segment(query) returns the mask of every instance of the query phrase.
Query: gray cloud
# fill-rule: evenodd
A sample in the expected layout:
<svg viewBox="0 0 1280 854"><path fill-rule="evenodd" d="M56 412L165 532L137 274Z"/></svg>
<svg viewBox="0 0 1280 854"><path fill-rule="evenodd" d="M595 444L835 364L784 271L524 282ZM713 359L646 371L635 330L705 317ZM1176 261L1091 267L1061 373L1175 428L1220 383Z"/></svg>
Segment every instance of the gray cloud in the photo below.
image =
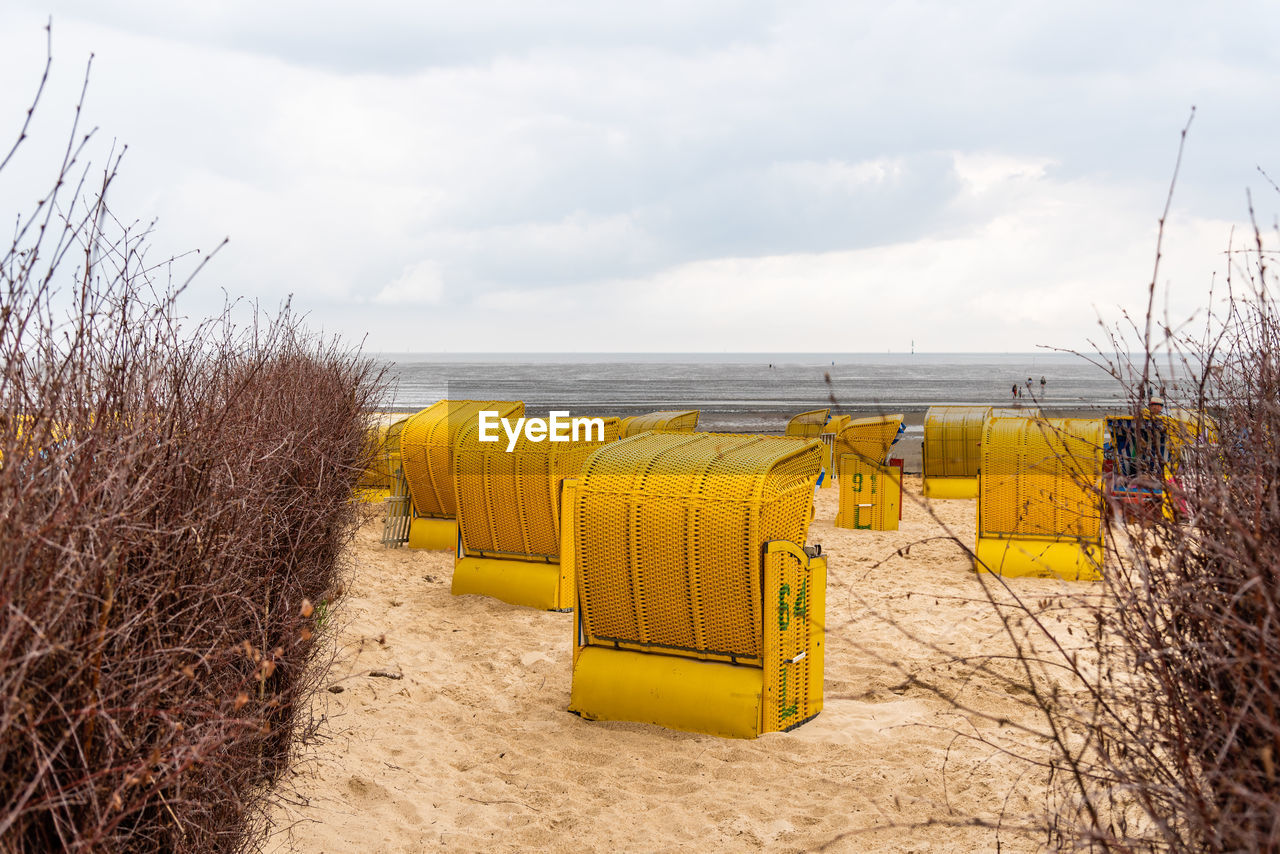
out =
<svg viewBox="0 0 1280 854"><path fill-rule="evenodd" d="M1189 105L1199 107L1177 196L1180 211L1195 212L1196 246L1243 215L1243 191L1274 155L1278 9L1263 1L1204 11L1160 4L849 3L467 4L374 2L357 13L339 3L81 2L9 3L0 14L0 70L6 81L35 78L43 45L39 27L52 7L59 64L49 109L65 111L87 50L99 53L89 102L91 119L132 146L117 202L142 217L159 214L165 252L233 240L200 287L275 297L294 290L338 323L400 329L385 306L422 304L462 329L483 325L474 312L532 311L522 297L577 301L579 316L625 316L651 336L678 326L652 305L625 305L615 294L626 282L685 287L733 268L752 281L787 281L821 266L820 299L887 285L937 326L962 309L938 305L938 293L969 299L981 288L989 307L1017 306L1008 334L1020 334L1028 310L1056 299L1050 291L1126 271L1141 289L1141 247L1148 247ZM930 262L893 276L884 259L906 264L941 247L998 262L985 267ZM21 84L0 91L4 120L26 109ZM843 274L812 259L826 254L846 265ZM1110 242L1094 228L1102 220L1121 234ZM690 328L709 328L710 304ZM1169 273L1202 277L1199 266Z"/></svg>

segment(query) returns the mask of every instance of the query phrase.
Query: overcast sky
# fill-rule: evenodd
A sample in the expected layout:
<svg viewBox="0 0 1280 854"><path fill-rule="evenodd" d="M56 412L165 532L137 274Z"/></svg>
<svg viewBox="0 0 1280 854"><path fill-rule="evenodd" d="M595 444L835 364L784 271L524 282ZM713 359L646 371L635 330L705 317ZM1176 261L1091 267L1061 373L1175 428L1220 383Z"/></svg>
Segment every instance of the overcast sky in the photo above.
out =
<svg viewBox="0 0 1280 854"><path fill-rule="evenodd" d="M0 7L0 139L7 151L44 67L44 21L53 15L54 70L27 149L0 179L0 215L12 218L48 186L51 153L61 149L89 54L96 53L84 117L99 129L94 163L103 163L113 140L129 149L111 204L121 219L158 222L151 258L231 242L197 280L183 307L196 314L219 305L224 291L274 305L290 293L314 325L387 351L907 351L1025 351L1043 345L1082 349L1103 319L1142 305L1153 265L1155 236L1183 125L1196 106L1159 277L1175 321L1205 304L1211 275L1224 273L1230 228L1247 223L1246 188L1270 229L1280 201L1256 169L1280 176L1280 2L1252 2L686 2L332 2L328 0L85 0L55 3L6 0Z"/></svg>

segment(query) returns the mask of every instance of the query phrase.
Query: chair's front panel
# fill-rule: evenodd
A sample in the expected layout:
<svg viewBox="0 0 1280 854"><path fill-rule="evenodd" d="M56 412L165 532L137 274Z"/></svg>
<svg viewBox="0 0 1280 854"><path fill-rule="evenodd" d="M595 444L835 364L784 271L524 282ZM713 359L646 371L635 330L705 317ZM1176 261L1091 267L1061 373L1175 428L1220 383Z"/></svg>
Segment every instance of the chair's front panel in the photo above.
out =
<svg viewBox="0 0 1280 854"><path fill-rule="evenodd" d="M839 485L839 503L835 526L849 529L882 531L898 529L901 494L901 483L898 467L874 464L863 458L847 454L841 462L841 475Z"/></svg>
<svg viewBox="0 0 1280 854"><path fill-rule="evenodd" d="M788 730L806 721L821 711L823 694L823 636L825 617L825 559L812 560L791 543L778 543L781 548L768 549L764 556L764 692L762 706L762 732Z"/></svg>

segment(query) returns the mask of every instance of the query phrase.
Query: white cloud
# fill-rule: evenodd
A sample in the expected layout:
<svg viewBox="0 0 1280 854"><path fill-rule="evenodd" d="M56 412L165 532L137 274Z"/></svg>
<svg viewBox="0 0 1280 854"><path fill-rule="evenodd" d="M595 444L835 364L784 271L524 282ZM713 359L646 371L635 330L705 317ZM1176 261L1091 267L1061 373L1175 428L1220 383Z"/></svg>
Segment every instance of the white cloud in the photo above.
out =
<svg viewBox="0 0 1280 854"><path fill-rule="evenodd" d="M43 20L53 9L57 63L23 170L0 176L1 216L42 188L32 163L56 156L89 50L97 52L85 120L131 146L112 201L125 219L160 217L155 257L232 241L193 287L193 297L221 301L221 288L273 301L288 293L326 327L402 347L553 349L884 349L905 336L936 343L930 349L1024 349L1043 342L1073 346L1096 329L1095 310L1142 300L1178 132L1192 101L1200 108L1183 167L1162 279L1174 283L1171 311L1187 312L1216 264L1256 164L1272 169L1278 117L1259 108L1274 81L1274 50L1264 37L1280 18L1274 5L1247 1L1234 13L1086 2L1062 7L861 2L596 4L563 0L541 5L374 2L359 14L340 3L162 3L157 0L18 0L0 7L0 95L0 132L16 127L43 62ZM425 303L450 322L428 344L410 318L374 308Z"/></svg>
<svg viewBox="0 0 1280 854"><path fill-rule="evenodd" d="M444 295L444 282L438 267L433 261L426 260L405 269L397 279L381 289L374 298L375 303L383 305L430 305L439 303Z"/></svg>
<svg viewBox="0 0 1280 854"><path fill-rule="evenodd" d="M1022 158L998 154L957 152L953 159L956 175L967 190L976 194L981 194L1005 185L1037 180L1044 177L1048 168L1056 164L1051 158Z"/></svg>

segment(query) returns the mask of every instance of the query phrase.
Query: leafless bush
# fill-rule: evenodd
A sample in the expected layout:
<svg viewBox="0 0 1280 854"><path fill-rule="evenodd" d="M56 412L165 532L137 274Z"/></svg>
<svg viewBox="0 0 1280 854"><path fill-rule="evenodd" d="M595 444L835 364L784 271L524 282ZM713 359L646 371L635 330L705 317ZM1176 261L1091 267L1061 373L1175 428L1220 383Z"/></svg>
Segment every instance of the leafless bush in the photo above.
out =
<svg viewBox="0 0 1280 854"><path fill-rule="evenodd" d="M1183 440L1161 510L1132 525L1117 521L1118 568L1107 574L1107 603L1097 609L1101 671L1086 723L1096 741L1078 797L1095 808L1084 835L1107 849L1142 847L1180 851L1273 850L1280 846L1280 581L1280 326L1266 254L1259 235L1252 252L1237 256L1246 287L1237 292L1229 276L1226 309L1212 319L1206 335L1192 338L1165 327L1146 339L1143 357L1120 367L1136 399L1163 385L1166 401L1191 413L1184 426L1169 425Z"/></svg>
<svg viewBox="0 0 1280 854"><path fill-rule="evenodd" d="M1201 322L1161 322L1156 296L1167 204L1163 215L1145 316L1108 330L1106 342L1092 358L1127 388L1133 428L1137 457L1159 459L1167 447L1172 466L1147 470L1156 498L1138 514L1106 489L1097 499L1108 511L1108 555L1102 582L1051 595L1028 596L1020 580L979 573L983 597L999 617L1004 637L991 640L992 653L961 661L968 676L1008 688L1028 714L1017 719L973 707L949 681L918 674L897 662L908 682L943 697L975 725L955 734L1027 762L1027 771L1011 787L1027 797L1006 800L995 827L1015 829L1049 847L1128 851L1213 852L1280 850L1280 317L1269 250L1256 223L1250 247L1231 250L1224 294L1211 292ZM990 817L950 812L939 823L988 826ZM950 652L883 615L911 639L948 658ZM971 545L948 530L948 539L972 559ZM1165 418L1153 418L1150 404L1157 395L1164 400ZM1043 791L1042 812L1025 807Z"/></svg>
<svg viewBox="0 0 1280 854"><path fill-rule="evenodd" d="M1157 394L1164 398L1173 467L1152 513L1126 514L1112 496L1110 551L1101 595L1082 595L1072 603L1094 629L1086 640L1069 645L1054 635L1037 604L1018 599L1014 585L997 585L1006 595L1001 612L1045 727L1015 749L1045 767L1055 784L1047 838L1058 844L1118 851L1256 851L1280 849L1280 510L1280 316L1262 234L1255 224L1253 246L1231 254L1225 294L1217 304L1212 293L1206 323L1179 327L1157 315L1153 274L1146 318L1112 331L1106 352L1137 355L1097 357L1127 387L1140 438L1161 423L1146 408Z"/></svg>
<svg viewBox="0 0 1280 854"><path fill-rule="evenodd" d="M154 284L171 266L147 263L145 229L119 223L105 204L118 159L113 159L88 191L90 168L78 164L91 137L75 129L50 193L19 221L0 263L0 745L0 851L239 850L255 844L267 795L303 722L295 719L321 674L310 666L318 604L340 594L341 553L357 522L351 489L364 466L365 418L381 381L369 361L308 334L288 309L237 328L230 311L185 330L174 305L178 289ZM14 163L26 129L0 166Z"/></svg>

